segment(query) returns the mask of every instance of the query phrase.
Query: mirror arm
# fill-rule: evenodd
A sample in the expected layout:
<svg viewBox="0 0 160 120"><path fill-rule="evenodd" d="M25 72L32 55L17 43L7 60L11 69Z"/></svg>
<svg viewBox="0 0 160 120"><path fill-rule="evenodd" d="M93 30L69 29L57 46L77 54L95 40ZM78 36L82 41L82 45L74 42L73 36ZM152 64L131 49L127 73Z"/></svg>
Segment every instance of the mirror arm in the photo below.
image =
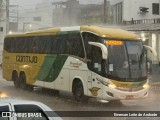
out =
<svg viewBox="0 0 160 120"><path fill-rule="evenodd" d="M143 45L146 49L151 51L155 58L157 56L157 52L151 47L149 46Z"/></svg>
<svg viewBox="0 0 160 120"><path fill-rule="evenodd" d="M96 46L100 48L101 48L102 53L102 57L103 59L107 59L108 57L108 52L107 48L104 44L95 42L87 42L91 45Z"/></svg>

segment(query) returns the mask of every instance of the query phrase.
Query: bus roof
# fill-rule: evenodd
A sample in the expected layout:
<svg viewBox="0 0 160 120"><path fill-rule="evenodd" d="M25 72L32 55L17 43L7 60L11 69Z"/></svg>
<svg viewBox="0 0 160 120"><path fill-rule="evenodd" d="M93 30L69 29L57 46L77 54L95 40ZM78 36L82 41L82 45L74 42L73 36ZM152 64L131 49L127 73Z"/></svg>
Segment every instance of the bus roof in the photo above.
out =
<svg viewBox="0 0 160 120"><path fill-rule="evenodd" d="M26 33L18 34L12 34L5 36L8 37L12 37L25 36L29 36L44 35L48 35L55 34L60 32L75 31L86 31L94 33L102 37L112 38L125 39L137 39L137 35L134 34L128 31L117 28L112 28L93 26L76 26L74 27L68 27L56 28L52 28L44 30L35 31Z"/></svg>

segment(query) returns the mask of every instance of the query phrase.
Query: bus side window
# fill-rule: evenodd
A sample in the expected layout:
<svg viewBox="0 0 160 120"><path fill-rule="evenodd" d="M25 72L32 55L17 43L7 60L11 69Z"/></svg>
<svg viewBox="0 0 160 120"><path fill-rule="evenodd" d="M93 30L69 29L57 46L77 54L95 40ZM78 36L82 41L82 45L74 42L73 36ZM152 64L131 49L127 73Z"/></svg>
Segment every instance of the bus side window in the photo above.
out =
<svg viewBox="0 0 160 120"><path fill-rule="evenodd" d="M4 43L4 50L8 51L9 52L10 52L11 44L11 39L9 38L5 38Z"/></svg>
<svg viewBox="0 0 160 120"><path fill-rule="evenodd" d="M75 32L77 33L70 33L68 34L68 38L66 42L67 42L67 50L71 56L72 55L77 56L82 58L86 57L84 55L84 51L81 37L79 32Z"/></svg>
<svg viewBox="0 0 160 120"><path fill-rule="evenodd" d="M87 58L88 59L90 59L91 53L91 45L87 42L100 42L100 37L92 33L84 32L83 31L82 35L85 47Z"/></svg>
<svg viewBox="0 0 160 120"><path fill-rule="evenodd" d="M33 53L37 53L37 49L36 46L32 46L34 47L32 49Z"/></svg>

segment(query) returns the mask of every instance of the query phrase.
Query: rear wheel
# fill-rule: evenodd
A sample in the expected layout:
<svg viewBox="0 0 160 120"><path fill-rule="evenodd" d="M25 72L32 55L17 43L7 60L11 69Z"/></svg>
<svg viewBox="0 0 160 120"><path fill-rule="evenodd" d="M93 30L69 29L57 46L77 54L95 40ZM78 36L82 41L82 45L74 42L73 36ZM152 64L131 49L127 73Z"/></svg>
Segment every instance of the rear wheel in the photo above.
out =
<svg viewBox="0 0 160 120"><path fill-rule="evenodd" d="M12 75L12 79L14 83L14 86L17 88L21 87L20 86L19 78L18 77L18 73L17 72L13 72Z"/></svg>
<svg viewBox="0 0 160 120"><path fill-rule="evenodd" d="M20 81L20 88L25 89L27 88L26 79L25 73L20 73L19 79Z"/></svg>

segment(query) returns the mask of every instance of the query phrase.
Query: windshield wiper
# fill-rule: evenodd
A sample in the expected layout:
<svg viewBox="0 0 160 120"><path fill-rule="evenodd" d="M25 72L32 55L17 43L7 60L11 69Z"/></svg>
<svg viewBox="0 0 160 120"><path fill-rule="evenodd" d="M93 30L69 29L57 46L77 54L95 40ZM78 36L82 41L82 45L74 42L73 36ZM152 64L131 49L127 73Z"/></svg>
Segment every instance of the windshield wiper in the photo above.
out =
<svg viewBox="0 0 160 120"><path fill-rule="evenodd" d="M139 64L139 70L141 74L138 76L141 77L142 76L142 68L141 65L142 65L142 57L141 57L142 53L140 54L140 56L138 55L138 53L137 53L137 56L138 56L138 64ZM140 75L141 75L141 76Z"/></svg>

